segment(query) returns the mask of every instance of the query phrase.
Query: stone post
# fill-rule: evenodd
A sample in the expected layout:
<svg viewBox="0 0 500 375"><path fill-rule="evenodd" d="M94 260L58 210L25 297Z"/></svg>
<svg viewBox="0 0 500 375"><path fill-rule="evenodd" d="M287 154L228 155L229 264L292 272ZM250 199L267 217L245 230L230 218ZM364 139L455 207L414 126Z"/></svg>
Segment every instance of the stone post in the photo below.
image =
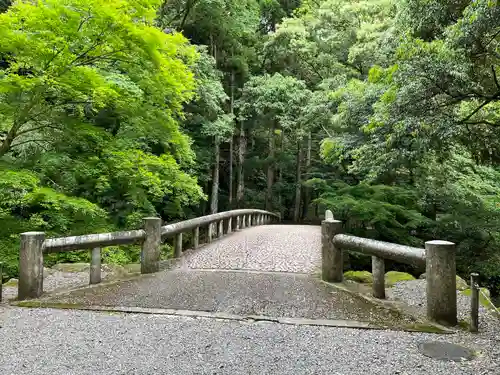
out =
<svg viewBox="0 0 500 375"><path fill-rule="evenodd" d="M230 216L227 220L227 232L225 233L229 234L232 233L232 219Z"/></svg>
<svg viewBox="0 0 500 375"><path fill-rule="evenodd" d="M252 225L252 216L253 215L249 214L247 216L247 227L251 227Z"/></svg>
<svg viewBox="0 0 500 375"><path fill-rule="evenodd" d="M478 332L479 328L479 303L480 299L479 292L480 294L479 281L479 275L476 273L471 273L470 278L471 300L471 311L470 332Z"/></svg>
<svg viewBox="0 0 500 375"><path fill-rule="evenodd" d="M456 268L455 247L454 243L446 241L434 240L425 243L426 255L426 271L427 293L427 317L431 320L444 325L453 326L457 324Z"/></svg>
<svg viewBox="0 0 500 375"><path fill-rule="evenodd" d="M43 292L43 243L45 239L45 233L41 232L27 232L21 234L19 262L18 300L22 300L30 298L37 298L41 296Z"/></svg>
<svg viewBox="0 0 500 375"><path fill-rule="evenodd" d="M241 216L236 216L236 220L235 231L239 231L241 226Z"/></svg>
<svg viewBox="0 0 500 375"><path fill-rule="evenodd" d="M143 218L143 228L146 234L145 240L142 245L141 262L141 273L144 274L159 272L160 251L161 241L161 219L156 217Z"/></svg>
<svg viewBox="0 0 500 375"><path fill-rule="evenodd" d="M222 238L223 237L223 233L224 221L222 220L221 219L218 223L218 238Z"/></svg>
<svg viewBox="0 0 500 375"><path fill-rule="evenodd" d="M374 297L380 299L385 299L385 260L376 256L372 256L372 270L373 280L372 289Z"/></svg>
<svg viewBox="0 0 500 375"><path fill-rule="evenodd" d="M90 276L90 284L97 284L101 282L101 248L97 247L92 249L91 252Z"/></svg>
<svg viewBox="0 0 500 375"><path fill-rule="evenodd" d="M174 258L180 258L182 255L182 233L177 233L174 238Z"/></svg>
<svg viewBox="0 0 500 375"><path fill-rule="evenodd" d="M199 246L199 227L197 227L193 229L193 249L197 249Z"/></svg>
<svg viewBox="0 0 500 375"><path fill-rule="evenodd" d="M342 249L335 247L333 241L334 236L342 232L342 222L335 220L324 220L322 223L322 280L330 282L343 282L343 258Z"/></svg>
<svg viewBox="0 0 500 375"><path fill-rule="evenodd" d="M207 243L211 243L212 241L213 233L214 223L210 223L208 226L207 231Z"/></svg>

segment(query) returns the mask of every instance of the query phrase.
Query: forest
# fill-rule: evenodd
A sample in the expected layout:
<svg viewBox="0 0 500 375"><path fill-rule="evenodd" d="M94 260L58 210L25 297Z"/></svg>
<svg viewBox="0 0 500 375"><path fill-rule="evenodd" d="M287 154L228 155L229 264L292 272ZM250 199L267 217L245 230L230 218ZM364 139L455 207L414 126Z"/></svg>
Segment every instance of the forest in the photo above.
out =
<svg viewBox="0 0 500 375"><path fill-rule="evenodd" d="M318 224L327 208L332 210L336 219L344 221L346 232L376 239L417 246L432 238L456 242L459 275L479 271L482 283L498 296L500 291L500 5L496 0L23 0L0 0L0 255L6 277L16 277L20 232L42 230L49 236L94 233L140 227L144 216L157 215L167 223L235 208L260 208L280 213L284 222ZM105 249L105 262L124 263L137 261L138 251L126 247ZM48 262L87 260L86 251L49 257ZM368 267L366 258L349 258L349 269Z"/></svg>

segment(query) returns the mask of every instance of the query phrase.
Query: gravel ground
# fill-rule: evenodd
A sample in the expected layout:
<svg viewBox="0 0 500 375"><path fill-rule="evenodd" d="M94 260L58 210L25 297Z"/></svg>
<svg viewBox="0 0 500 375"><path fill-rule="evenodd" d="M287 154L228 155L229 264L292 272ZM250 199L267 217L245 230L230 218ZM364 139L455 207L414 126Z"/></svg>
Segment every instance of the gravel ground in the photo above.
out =
<svg viewBox="0 0 500 375"><path fill-rule="evenodd" d="M196 269L223 269L246 270L273 271L303 273L311 273L318 272L321 262L321 226L293 225L265 225L242 230L205 246L195 251L187 251L178 267Z"/></svg>
<svg viewBox="0 0 500 375"><path fill-rule="evenodd" d="M426 280L412 280L398 283L392 288L388 290L389 297L401 301L410 306L416 308L415 311L422 316L426 316ZM479 312L480 323L483 330L495 332L500 337L500 321L494 317L491 311L480 305ZM470 296L463 295L457 290L457 307L458 319L468 321L470 318Z"/></svg>
<svg viewBox="0 0 500 375"><path fill-rule="evenodd" d="M56 290L73 288L88 285L89 283L89 272L80 272L76 273L70 272L62 272L52 270L44 276L43 288L45 293L51 292ZM3 286L3 303L5 304L9 299L13 299L17 297L17 286ZM103 279L107 274L103 272L102 274Z"/></svg>
<svg viewBox="0 0 500 375"><path fill-rule="evenodd" d="M500 319L493 314L490 310L480 306L479 311L479 334L474 334L462 333L458 335L464 337L464 339L472 341L480 347L489 347L492 351L491 355L496 357L500 361ZM426 314L426 280L414 280L398 283L392 288L388 290L390 298L405 302L407 305L417 308L414 310L424 318ZM470 297L462 294L457 291L457 311L459 320L469 321L470 317ZM499 365L496 374L500 374L500 367Z"/></svg>
<svg viewBox="0 0 500 375"><path fill-rule="evenodd" d="M458 363L433 360L418 353L417 344L424 341L442 341L468 344L467 338L456 335L438 336L427 334L286 325L271 323L232 322L201 318L170 317L157 315L113 314L63 310L3 308L0 312L0 342L4 344L0 358L0 372L4 375L89 375L218 374L238 375L261 374L398 375L456 375L499 374L499 364L483 346L469 344L469 348L487 351L473 361Z"/></svg>

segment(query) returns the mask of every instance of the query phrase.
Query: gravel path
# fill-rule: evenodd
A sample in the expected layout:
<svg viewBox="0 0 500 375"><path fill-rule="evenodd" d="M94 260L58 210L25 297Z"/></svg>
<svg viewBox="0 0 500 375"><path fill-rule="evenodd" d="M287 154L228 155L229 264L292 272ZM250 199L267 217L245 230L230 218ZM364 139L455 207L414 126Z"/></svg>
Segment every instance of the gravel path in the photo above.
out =
<svg viewBox="0 0 500 375"><path fill-rule="evenodd" d="M251 270L308 273L318 272L321 262L321 226L293 225L265 225L242 230L205 246L195 251L189 251L185 254L179 267L195 269L218 269Z"/></svg>
<svg viewBox="0 0 500 375"><path fill-rule="evenodd" d="M0 308L0 341L3 345L0 357L0 370L3 375L90 375L217 374L222 375L279 374L372 375L475 375L498 374L499 364L488 352L473 361L460 363L436 361L420 355L417 350L417 344L423 341L443 341L468 344L463 336L438 336L427 334L286 325L271 323L230 322L213 319L160 316L109 314L67 310ZM483 346L471 346L470 348L481 350L490 349Z"/></svg>

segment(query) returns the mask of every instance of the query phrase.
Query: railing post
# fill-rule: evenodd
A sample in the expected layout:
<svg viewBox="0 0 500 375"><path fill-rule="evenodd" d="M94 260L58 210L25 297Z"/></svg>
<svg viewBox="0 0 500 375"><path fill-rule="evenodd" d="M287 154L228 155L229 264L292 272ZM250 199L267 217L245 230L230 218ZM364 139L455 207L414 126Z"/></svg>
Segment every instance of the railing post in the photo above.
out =
<svg viewBox="0 0 500 375"><path fill-rule="evenodd" d="M199 227L195 227L193 231L193 249L197 249L199 246Z"/></svg>
<svg viewBox="0 0 500 375"><path fill-rule="evenodd" d="M240 227L241 229L245 229L246 227L246 215L241 215L240 218Z"/></svg>
<svg viewBox="0 0 500 375"><path fill-rule="evenodd" d="M447 241L436 240L425 242L426 256L426 271L427 293L427 317L431 320L439 323L445 325L453 326L457 324L456 266L455 244Z"/></svg>
<svg viewBox="0 0 500 375"><path fill-rule="evenodd" d="M156 217L143 218L143 228L146 234L145 240L142 245L141 262L141 273L144 274L159 272L160 249L161 243L161 219Z"/></svg>
<svg viewBox="0 0 500 375"><path fill-rule="evenodd" d="M92 249L91 252L90 276L90 280L89 283L92 284L97 284L101 282L101 248L97 247Z"/></svg>
<svg viewBox="0 0 500 375"><path fill-rule="evenodd" d="M37 298L41 296L43 292L43 243L45 239L45 232L27 232L21 234L20 248L19 269L18 294L18 299L22 300L30 298Z"/></svg>
<svg viewBox="0 0 500 375"><path fill-rule="evenodd" d="M236 216L235 221L236 221L235 224L235 231L239 231L241 226L240 221L241 216L240 218L240 216Z"/></svg>
<svg viewBox="0 0 500 375"><path fill-rule="evenodd" d="M177 233L174 238L174 258L178 258L181 257L182 253L182 233Z"/></svg>
<svg viewBox="0 0 500 375"><path fill-rule="evenodd" d="M207 231L207 243L211 243L212 241L213 233L214 223L210 223L208 226Z"/></svg>
<svg viewBox="0 0 500 375"><path fill-rule="evenodd" d="M218 222L218 236L216 237L221 238L223 237L223 230L224 224L223 219Z"/></svg>
<svg viewBox="0 0 500 375"><path fill-rule="evenodd" d="M226 233L228 234L232 233L232 219L230 216L227 220L227 231Z"/></svg>
<svg viewBox="0 0 500 375"><path fill-rule="evenodd" d="M253 215L249 214L247 216L247 227L251 227L252 225L252 216Z"/></svg>
<svg viewBox="0 0 500 375"><path fill-rule="evenodd" d="M343 258L342 249L335 247L333 240L335 235L341 233L342 227L342 222L334 220L323 220L321 230L322 228L322 280L330 282L343 282Z"/></svg>
<svg viewBox="0 0 500 375"><path fill-rule="evenodd" d="M479 328L479 295L480 291L479 284L479 275L476 273L471 273L470 278L471 300L471 311L470 332L478 332Z"/></svg>
<svg viewBox="0 0 500 375"><path fill-rule="evenodd" d="M376 256L372 256L372 270L373 280L372 289L374 297L380 299L385 299L385 260Z"/></svg>

